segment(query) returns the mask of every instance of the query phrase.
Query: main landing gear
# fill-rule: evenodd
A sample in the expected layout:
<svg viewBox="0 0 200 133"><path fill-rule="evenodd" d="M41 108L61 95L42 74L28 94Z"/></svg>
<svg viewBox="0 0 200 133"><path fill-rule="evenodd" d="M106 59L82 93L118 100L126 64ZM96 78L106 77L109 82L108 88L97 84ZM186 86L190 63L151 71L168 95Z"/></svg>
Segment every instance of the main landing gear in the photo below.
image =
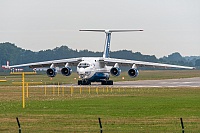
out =
<svg viewBox="0 0 200 133"><path fill-rule="evenodd" d="M85 80L78 80L78 85L91 85L91 81ZM101 81L101 85L113 85L113 81L111 80L104 80L106 81Z"/></svg>
<svg viewBox="0 0 200 133"><path fill-rule="evenodd" d="M101 85L113 85L113 81L111 80L104 80L106 81L101 81Z"/></svg>
<svg viewBox="0 0 200 133"><path fill-rule="evenodd" d="M78 85L91 85L91 82L87 80L78 80Z"/></svg>

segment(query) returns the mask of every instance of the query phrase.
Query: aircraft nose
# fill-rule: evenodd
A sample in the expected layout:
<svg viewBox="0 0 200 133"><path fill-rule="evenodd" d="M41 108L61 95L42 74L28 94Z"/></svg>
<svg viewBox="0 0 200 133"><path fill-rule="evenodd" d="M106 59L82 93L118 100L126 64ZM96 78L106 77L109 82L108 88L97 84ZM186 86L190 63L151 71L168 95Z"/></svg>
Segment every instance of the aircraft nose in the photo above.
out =
<svg viewBox="0 0 200 133"><path fill-rule="evenodd" d="M85 72L84 68L80 68L79 71L79 75L84 75L85 73Z"/></svg>

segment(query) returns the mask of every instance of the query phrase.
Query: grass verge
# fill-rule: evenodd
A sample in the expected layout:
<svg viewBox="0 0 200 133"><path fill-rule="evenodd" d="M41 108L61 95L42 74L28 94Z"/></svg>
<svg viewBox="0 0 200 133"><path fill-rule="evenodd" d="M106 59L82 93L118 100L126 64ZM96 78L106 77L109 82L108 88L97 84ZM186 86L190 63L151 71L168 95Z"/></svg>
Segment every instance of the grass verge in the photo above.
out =
<svg viewBox="0 0 200 133"><path fill-rule="evenodd" d="M200 103L199 105L200 97L200 88L124 88L111 88L107 88L99 88L98 95L96 92L96 88L91 88L90 95L88 92L88 88L84 88L80 94L79 88L75 88L72 97L70 93L70 88L64 88L64 93L59 93L52 94L52 89L48 88L46 96L44 94L44 88L31 87L29 90L29 98L26 98L26 108L22 109L21 96L21 88L14 86L6 87L0 87L0 132L17 132L17 123L15 118L18 116L22 127L22 132L50 132L99 132L98 117L101 117L104 132L160 132L181 132L180 117L182 117L184 122L186 132L198 133L200 130Z"/></svg>

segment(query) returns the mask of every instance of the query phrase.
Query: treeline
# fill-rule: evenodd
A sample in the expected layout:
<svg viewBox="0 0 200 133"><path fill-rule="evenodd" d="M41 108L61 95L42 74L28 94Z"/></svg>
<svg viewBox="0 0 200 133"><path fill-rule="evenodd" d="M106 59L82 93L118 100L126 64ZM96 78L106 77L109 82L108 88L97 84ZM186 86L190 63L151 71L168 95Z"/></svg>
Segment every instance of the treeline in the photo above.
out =
<svg viewBox="0 0 200 133"><path fill-rule="evenodd" d="M86 50L79 50L81 51L71 49L66 46L57 47L53 49L42 50L37 52L34 52L30 50L26 50L18 47L14 44L7 42L5 43L0 43L0 65L5 65L6 61L10 61L10 65L34 62L51 60L68 58L81 57L100 57L102 56L102 52L94 52ZM134 60L148 61L150 62L167 63L180 65L191 66L200 66L200 56L183 57L178 53L174 53L170 55L158 59L155 55L144 55L139 52L134 52L127 50L122 50L118 51L115 51L110 53L111 58L118 58ZM3 70L1 69L0 69L1 72Z"/></svg>

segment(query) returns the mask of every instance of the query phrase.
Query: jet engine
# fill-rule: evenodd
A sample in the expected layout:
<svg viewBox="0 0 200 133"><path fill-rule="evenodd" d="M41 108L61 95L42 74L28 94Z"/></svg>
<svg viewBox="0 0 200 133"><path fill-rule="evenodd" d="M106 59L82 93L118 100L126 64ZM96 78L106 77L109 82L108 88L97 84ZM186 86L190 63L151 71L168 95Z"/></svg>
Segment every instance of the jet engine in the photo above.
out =
<svg viewBox="0 0 200 133"><path fill-rule="evenodd" d="M69 67L65 67L61 69L61 73L65 76L70 76L72 72L72 69Z"/></svg>
<svg viewBox="0 0 200 133"><path fill-rule="evenodd" d="M114 76L119 76L121 73L121 69L118 67L112 67L110 71L110 73Z"/></svg>
<svg viewBox="0 0 200 133"><path fill-rule="evenodd" d="M128 75L133 78L138 76L139 75L139 71L135 68L131 68L130 70L129 68Z"/></svg>
<svg viewBox="0 0 200 133"><path fill-rule="evenodd" d="M57 70L54 68L49 68L49 70L48 68L46 72L49 77L55 77L57 73Z"/></svg>

